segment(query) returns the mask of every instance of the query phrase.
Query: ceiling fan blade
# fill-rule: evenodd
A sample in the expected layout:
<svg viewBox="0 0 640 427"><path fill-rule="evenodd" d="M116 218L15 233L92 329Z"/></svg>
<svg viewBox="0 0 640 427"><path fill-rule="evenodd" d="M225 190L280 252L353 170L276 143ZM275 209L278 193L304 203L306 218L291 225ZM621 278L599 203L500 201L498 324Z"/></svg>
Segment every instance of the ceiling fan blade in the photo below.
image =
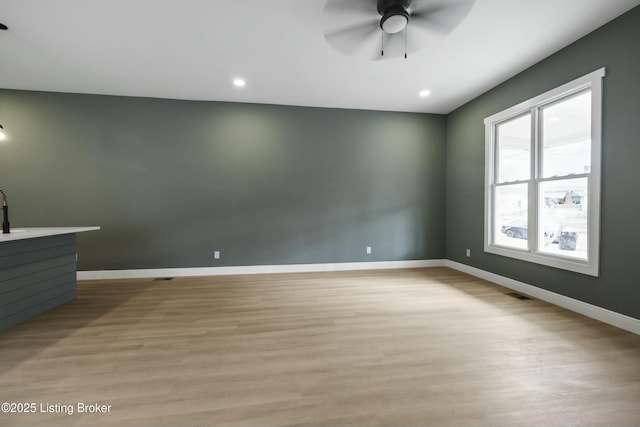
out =
<svg viewBox="0 0 640 427"><path fill-rule="evenodd" d="M429 35L425 35L424 31L416 25L410 26L407 27L407 51L409 56L415 54L424 49L427 48L433 49L434 45L437 46L437 39Z"/></svg>
<svg viewBox="0 0 640 427"><path fill-rule="evenodd" d="M332 14L338 14L343 15L346 13L362 14L370 15L374 12L377 16L377 0L328 0L325 9L325 13Z"/></svg>
<svg viewBox="0 0 640 427"><path fill-rule="evenodd" d="M324 32L324 35L326 40L337 50L347 55L351 55L363 46L370 43L372 38L379 37L380 31L377 20L370 21L334 30Z"/></svg>
<svg viewBox="0 0 640 427"><path fill-rule="evenodd" d="M410 26L415 27L445 35L449 34L455 27L459 25L469 12L474 4L475 0L413 0L410 7Z"/></svg>

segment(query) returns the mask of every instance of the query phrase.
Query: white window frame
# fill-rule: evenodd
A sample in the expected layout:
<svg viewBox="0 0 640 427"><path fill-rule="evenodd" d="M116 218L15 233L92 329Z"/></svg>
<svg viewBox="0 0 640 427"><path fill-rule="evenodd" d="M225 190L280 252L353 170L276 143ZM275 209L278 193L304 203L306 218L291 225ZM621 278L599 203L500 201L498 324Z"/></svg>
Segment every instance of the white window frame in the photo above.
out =
<svg viewBox="0 0 640 427"><path fill-rule="evenodd" d="M484 246L485 252L514 258L535 263L594 276L599 276L601 167L602 123L602 89L605 72L604 67L593 72L505 110L485 118L485 201ZM540 210L537 186L542 182L538 163L540 147L538 113L542 107L587 89L591 89L591 167L588 176L588 222L587 226L588 240L587 260L582 260L538 251L538 218ZM525 113L532 113L532 148L531 155L533 168L528 182L536 188L529 191L528 208L529 227L528 238L528 249L519 249L495 244L495 233L493 209L497 162L496 143L496 126Z"/></svg>

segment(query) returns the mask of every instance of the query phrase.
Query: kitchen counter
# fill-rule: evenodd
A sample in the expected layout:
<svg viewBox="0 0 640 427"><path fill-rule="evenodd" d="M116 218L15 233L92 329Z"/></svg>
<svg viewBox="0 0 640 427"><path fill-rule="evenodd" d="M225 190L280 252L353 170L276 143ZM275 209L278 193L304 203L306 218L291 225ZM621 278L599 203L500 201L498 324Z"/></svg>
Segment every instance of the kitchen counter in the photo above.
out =
<svg viewBox="0 0 640 427"><path fill-rule="evenodd" d="M0 244L5 242L28 239L58 235L69 234L73 234L81 232L100 230L100 227L94 226L89 226L87 227L60 227L38 228L21 228L11 229L11 233L7 234L0 234Z"/></svg>
<svg viewBox="0 0 640 427"><path fill-rule="evenodd" d="M77 262L76 233L97 230L101 227L57 227L55 228L15 228L8 234L0 234L0 330L8 328L75 299L77 286L76 278Z"/></svg>

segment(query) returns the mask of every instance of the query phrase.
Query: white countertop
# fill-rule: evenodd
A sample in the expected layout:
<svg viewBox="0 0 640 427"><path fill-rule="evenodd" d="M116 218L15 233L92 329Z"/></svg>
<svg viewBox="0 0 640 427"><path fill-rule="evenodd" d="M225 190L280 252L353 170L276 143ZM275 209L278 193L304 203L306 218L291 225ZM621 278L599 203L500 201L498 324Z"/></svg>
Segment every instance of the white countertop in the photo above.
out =
<svg viewBox="0 0 640 427"><path fill-rule="evenodd" d="M0 233L0 244L5 242L43 237L58 235L80 233L78 232L83 232L99 230L100 226L88 226L84 227L61 227L39 228L11 228L9 235Z"/></svg>

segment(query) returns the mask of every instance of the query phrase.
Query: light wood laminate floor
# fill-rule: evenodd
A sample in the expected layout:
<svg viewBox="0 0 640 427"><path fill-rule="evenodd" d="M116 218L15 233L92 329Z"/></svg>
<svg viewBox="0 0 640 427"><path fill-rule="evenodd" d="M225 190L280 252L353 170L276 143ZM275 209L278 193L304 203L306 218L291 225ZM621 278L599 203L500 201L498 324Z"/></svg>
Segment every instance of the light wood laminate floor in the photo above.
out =
<svg viewBox="0 0 640 427"><path fill-rule="evenodd" d="M640 337L538 300L520 300L505 294L511 291L448 268L427 269L181 278L168 281L135 280L79 282L78 299L0 334L0 402L37 403L37 413L0 413L0 425L87 426L412 426L609 426L640 425ZM112 405L106 414L77 413L77 402ZM74 413L43 413L40 405L70 405Z"/></svg>

